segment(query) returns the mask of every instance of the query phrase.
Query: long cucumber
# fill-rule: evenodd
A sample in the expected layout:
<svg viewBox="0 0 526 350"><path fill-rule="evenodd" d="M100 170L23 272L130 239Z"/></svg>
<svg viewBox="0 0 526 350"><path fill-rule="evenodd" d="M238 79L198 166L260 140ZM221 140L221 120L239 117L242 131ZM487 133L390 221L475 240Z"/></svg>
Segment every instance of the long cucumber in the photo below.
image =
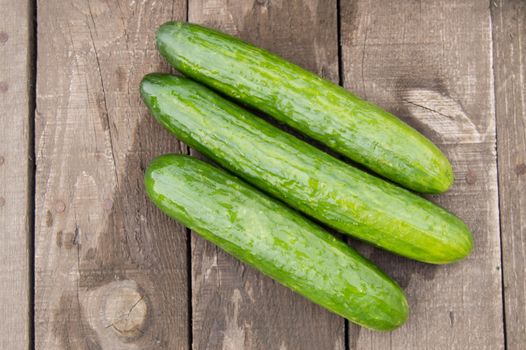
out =
<svg viewBox="0 0 526 350"><path fill-rule="evenodd" d="M166 155L153 160L146 172L145 183L148 195L161 210L242 261L254 267L277 281L325 308L360 325L377 330L391 330L403 324L408 314L408 304L400 287L376 267L351 248L283 204L269 197L236 178L210 165L191 157L178 155Z"/></svg>
<svg viewBox="0 0 526 350"><path fill-rule="evenodd" d="M305 213L338 230L398 254L424 262L439 264L452 262L464 258L472 250L472 237L468 227L458 218L444 209L402 188L350 166L312 146L275 127L201 85L188 79L164 74L152 74L145 77L140 85L143 99L157 120L180 139L249 182Z"/></svg>
<svg viewBox="0 0 526 350"><path fill-rule="evenodd" d="M429 193L438 193L446 191L454 181L450 162L434 144L414 129L391 114L374 105L360 99L341 87L268 52L226 34L194 24L178 22L168 22L160 27L157 33L157 44L161 53L173 66L186 75L227 95L264 112L321 142L338 152L371 169L377 173L412 190Z"/></svg>

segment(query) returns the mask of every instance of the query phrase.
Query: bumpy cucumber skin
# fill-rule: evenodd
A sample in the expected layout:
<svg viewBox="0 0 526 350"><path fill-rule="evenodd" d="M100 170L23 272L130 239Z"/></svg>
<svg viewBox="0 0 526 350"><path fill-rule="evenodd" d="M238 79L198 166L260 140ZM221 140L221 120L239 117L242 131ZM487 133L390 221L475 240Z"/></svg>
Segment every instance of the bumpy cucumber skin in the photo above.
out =
<svg viewBox="0 0 526 350"><path fill-rule="evenodd" d="M365 327L378 330L391 330L403 324L408 317L408 306L404 294L398 285L371 263L351 248L283 204L271 198L232 176L210 165L191 157L179 155L165 155L153 160L146 172L145 179L146 190L152 201L164 212L237 258L316 303L339 315Z"/></svg>
<svg viewBox="0 0 526 350"><path fill-rule="evenodd" d="M141 81L141 96L157 120L181 140L253 184L303 212L340 231L400 255L428 263L441 264L460 260L469 254L472 248L471 232L462 221L442 208L408 191L348 165L337 159L275 127L201 85L188 79L164 74L149 74Z"/></svg>
<svg viewBox="0 0 526 350"><path fill-rule="evenodd" d="M446 191L453 182L453 173L449 161L434 144L414 129L386 111L360 99L341 87L264 50L260 49L231 36L195 24L176 22L167 22L159 28L157 34L157 45L162 55L179 71L223 93L264 112L325 144L334 150L371 169L382 176L413 190L426 193L440 193Z"/></svg>

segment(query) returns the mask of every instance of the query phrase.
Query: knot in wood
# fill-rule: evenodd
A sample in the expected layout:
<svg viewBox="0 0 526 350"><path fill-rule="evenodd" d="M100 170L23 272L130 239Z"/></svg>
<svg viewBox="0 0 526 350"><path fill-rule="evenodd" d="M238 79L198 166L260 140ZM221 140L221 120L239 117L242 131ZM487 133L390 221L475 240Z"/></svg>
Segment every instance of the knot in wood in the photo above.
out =
<svg viewBox="0 0 526 350"><path fill-rule="evenodd" d="M136 289L129 286L121 286L116 288L112 288L106 296L104 307L104 314L108 324L119 337L132 338L142 335L148 311L148 306L142 294Z"/></svg>
<svg viewBox="0 0 526 350"><path fill-rule="evenodd" d="M54 204L56 212L61 213L63 213L65 211L66 207L65 203L63 201L59 200Z"/></svg>

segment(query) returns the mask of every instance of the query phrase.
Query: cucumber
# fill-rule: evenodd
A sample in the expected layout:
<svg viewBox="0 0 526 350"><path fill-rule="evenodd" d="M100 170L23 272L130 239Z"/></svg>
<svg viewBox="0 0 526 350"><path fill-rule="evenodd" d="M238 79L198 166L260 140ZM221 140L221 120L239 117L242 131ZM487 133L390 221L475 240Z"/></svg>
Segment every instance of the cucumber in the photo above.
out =
<svg viewBox="0 0 526 350"><path fill-rule="evenodd" d="M175 155L165 155L153 160L146 171L145 184L147 192L152 201L164 212L237 258L314 302L347 319L368 328L379 330L391 330L403 324L408 314L408 306L404 294L398 285L376 267L351 248L283 204L271 198L238 179L210 165L189 156Z"/></svg>
<svg viewBox="0 0 526 350"><path fill-rule="evenodd" d="M472 239L470 231L462 221L442 208L404 189L348 165L301 140L275 127L201 85L188 79L164 74L149 74L141 81L141 96L156 119L179 139L251 183L303 212L340 231L400 255L424 262L439 264L452 262L465 257L472 250Z"/></svg>
<svg viewBox="0 0 526 350"><path fill-rule="evenodd" d="M414 129L384 110L360 99L341 87L264 50L255 47L238 39L216 31L190 23L168 22L159 28L157 34L157 45L162 55L178 70L188 76L243 103L268 114L326 145L335 151L365 166L384 177L415 191L429 193L440 193L446 191L453 183L453 173L449 161L434 144Z"/></svg>

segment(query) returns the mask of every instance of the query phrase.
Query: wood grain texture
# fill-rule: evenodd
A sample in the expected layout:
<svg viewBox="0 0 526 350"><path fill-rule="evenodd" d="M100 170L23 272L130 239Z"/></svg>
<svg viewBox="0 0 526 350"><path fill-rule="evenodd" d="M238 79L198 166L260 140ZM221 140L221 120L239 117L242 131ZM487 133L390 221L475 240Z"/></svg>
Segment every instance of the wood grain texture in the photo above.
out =
<svg viewBox="0 0 526 350"><path fill-rule="evenodd" d="M33 211L32 204L32 169L30 157L30 143L32 112L31 90L32 72L32 60L31 56L33 33L30 1L20 1L0 0L0 113L2 125L0 132L0 257L1 264L0 273L0 314L2 318L0 325L0 349L29 349L31 336L30 331L30 270L31 239L30 220Z"/></svg>
<svg viewBox="0 0 526 350"><path fill-rule="evenodd" d="M498 138L498 157L501 231L502 239L504 286L507 345L510 350L526 349L526 177L526 1L514 0L516 1L492 1L496 107Z"/></svg>
<svg viewBox="0 0 526 350"><path fill-rule="evenodd" d="M181 146L160 127L147 112L138 94L139 82L145 73L168 69L157 54L154 42L155 27L172 18L186 18L186 5L184 1L111 1L93 0L53 1L38 1L38 57L36 131L37 174L36 189L35 323L36 349L188 349L187 238L185 229L166 217L147 200L143 186L143 172L151 157L163 153L181 151Z"/></svg>
<svg viewBox="0 0 526 350"><path fill-rule="evenodd" d="M197 236L192 234L192 274L193 344L195 349L344 349L344 320L332 314L239 262ZM190 0L189 5L189 21L206 25L240 37L254 44L277 53L306 68L321 74L334 81L338 80L337 27L336 2L319 0L264 1Z"/></svg>
<svg viewBox="0 0 526 350"><path fill-rule="evenodd" d="M349 332L350 349L504 349L502 316L500 254L494 105L493 100L492 41L489 2L476 0L448 1L391 1L341 0L341 39L343 58L344 85L362 97L385 108L420 130L438 144L452 162L456 179L454 186L447 194L431 198L467 221L474 234L475 249L470 257L464 261L448 266L433 266L416 263L364 246L362 251L385 270L406 289L411 311L407 324L395 332L384 334L371 332L351 325Z"/></svg>

